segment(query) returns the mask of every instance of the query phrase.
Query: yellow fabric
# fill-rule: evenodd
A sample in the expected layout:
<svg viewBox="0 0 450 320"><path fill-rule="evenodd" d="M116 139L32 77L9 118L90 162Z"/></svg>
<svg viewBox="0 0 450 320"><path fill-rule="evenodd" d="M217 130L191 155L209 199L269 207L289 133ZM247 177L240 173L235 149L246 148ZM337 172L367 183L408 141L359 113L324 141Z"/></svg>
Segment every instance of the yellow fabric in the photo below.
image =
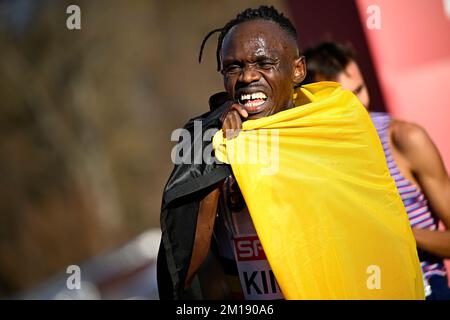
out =
<svg viewBox="0 0 450 320"><path fill-rule="evenodd" d="M341 89L338 83L330 82L320 82L300 87L294 94L296 107L262 119L245 121L238 137L230 140L224 139L221 130L212 138L216 157L226 163L230 163L248 208L268 260L286 299L424 299L422 276L415 243L405 209L389 172L379 138L367 112L351 92Z"/></svg>

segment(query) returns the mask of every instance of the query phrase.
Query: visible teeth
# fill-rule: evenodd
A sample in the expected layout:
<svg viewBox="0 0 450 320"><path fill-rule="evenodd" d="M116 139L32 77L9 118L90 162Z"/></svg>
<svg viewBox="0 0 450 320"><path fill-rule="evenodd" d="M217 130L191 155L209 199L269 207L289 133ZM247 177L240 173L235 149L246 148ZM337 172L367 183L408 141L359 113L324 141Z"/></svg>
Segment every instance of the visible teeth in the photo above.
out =
<svg viewBox="0 0 450 320"><path fill-rule="evenodd" d="M262 99L266 99L268 97L262 92L255 92L257 93L247 94L242 94L240 99L241 101L250 100Z"/></svg>
<svg viewBox="0 0 450 320"><path fill-rule="evenodd" d="M262 100L258 100L254 102L249 101L245 103L245 106L252 107L256 107L263 104L264 102L264 100L260 99Z"/></svg>
<svg viewBox="0 0 450 320"><path fill-rule="evenodd" d="M265 94L261 92L259 92L251 94L251 99L253 100L258 99L262 99L266 98Z"/></svg>

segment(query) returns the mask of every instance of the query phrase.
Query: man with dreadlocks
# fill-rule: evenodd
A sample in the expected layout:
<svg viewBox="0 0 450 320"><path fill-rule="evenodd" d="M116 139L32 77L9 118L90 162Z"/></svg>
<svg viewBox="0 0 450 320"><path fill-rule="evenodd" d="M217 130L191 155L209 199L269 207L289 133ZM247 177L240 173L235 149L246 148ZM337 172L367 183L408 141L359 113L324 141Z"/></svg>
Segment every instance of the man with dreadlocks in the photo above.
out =
<svg viewBox="0 0 450 320"><path fill-rule="evenodd" d="M370 121L363 108L352 94L331 83L296 89L306 76L305 59L299 53L296 30L289 20L272 7L262 6L256 9L247 9L220 29L211 31L202 43L200 57L206 40L215 32L220 32L217 50L218 69L223 75L226 92L210 97L211 111L189 122L184 128L193 133L193 121L202 121L203 131L213 128L222 129L213 138L215 156L224 163L176 164L164 190L161 214L162 239L158 257L158 285L161 299L203 298L198 285L197 274L211 247L220 260L228 286L227 298L248 299L305 299L405 298L413 298L421 284L413 274L420 268L407 218L396 211L403 208L397 194L392 192L393 180L388 178L386 166L374 168L379 175L365 176L361 168L369 163L379 163L372 158L383 157L381 146L375 151L367 153L367 145L376 143L374 129L367 126ZM232 164L225 150L231 150L234 141L247 137L247 129L270 128L278 130L285 147L280 149L280 175L259 179L256 194L254 179L258 175L253 167ZM374 260L364 260L365 255L373 258L383 269L385 297L366 286L366 269ZM399 246L390 252L390 238L399 236L403 251L394 260L406 269L395 288L394 277L400 273L388 260L397 254ZM372 210L386 211L375 218L393 219L390 229L381 221L373 221ZM321 203L322 180L326 182L331 201ZM365 222L367 232L361 234L352 229L357 220ZM358 196L361 202L344 201L342 205L335 194L343 192L348 200ZM299 202L296 189L305 191L308 201ZM328 223L339 216L339 229ZM362 189L361 181L376 177L376 184L369 180ZM333 212L331 220L320 216L329 211ZM355 243L351 250L341 243ZM365 161L354 165L352 158ZM325 140L317 140L322 134L326 132ZM194 141L203 141L202 137L194 137ZM389 209L382 207L385 199ZM333 155L338 146L343 149ZM331 260L328 267L326 258L339 260ZM330 146L324 153L323 145ZM357 232L357 238L348 237ZM323 115L317 121L316 114ZM355 116L365 119L356 121ZM330 142L336 136L342 137Z"/></svg>
<svg viewBox="0 0 450 320"><path fill-rule="evenodd" d="M235 137L242 126L241 119L259 119L293 107L292 97L293 87L301 83L305 76L305 67L304 58L300 56L297 44L297 33L290 21L272 7L261 7L256 10L249 9L238 15L236 19L229 22L220 32L217 51L218 70L224 75L225 87L232 100L236 101L222 119L224 135L228 132L228 138ZM216 197L220 192L219 205L214 234L219 255L225 271L230 290L230 296L234 298L259 299L279 299L283 297L268 262L265 258L252 261L244 261L236 260L233 245L249 244L256 248L255 255L265 256L248 211L235 179L231 174L225 179L221 188L217 188L209 197ZM200 256L194 248L192 263L187 276L188 283L201 260L196 258ZM213 225L215 215L209 213L203 225ZM205 239L197 241L201 243L208 243L210 235L205 233Z"/></svg>
<svg viewBox="0 0 450 320"><path fill-rule="evenodd" d="M211 31L202 42L199 59L200 63L205 43L212 34L219 32L217 51L217 68L224 76L227 93L219 93L210 98L211 112L191 120L184 128L191 130L193 121L198 120L202 121L203 131L216 127L230 133L229 138L237 135L244 119L257 119L293 107L291 99L293 85L301 82L305 75L304 58L300 56L297 46L297 33L291 22L273 7L261 6L256 9L247 9L239 14L222 28ZM198 298L203 297L197 286L193 286L196 273L209 252L217 207L219 211L238 212L245 209L245 205L236 182L233 178L228 166L213 164L206 165L177 165L166 186L163 199L161 219L163 234L158 260L158 278L160 298ZM223 249L219 254L226 273L231 280L229 297L243 297L237 274L237 267L232 258L232 244L220 241L228 235L218 231L215 236L217 248ZM248 213L238 226L224 225L223 214L220 218L215 229L240 228L245 233L252 228ZM266 296L282 298L271 272L267 279L272 284L271 293ZM197 176L184 183L178 178L187 172L188 177ZM185 221L183 226L177 225L174 221ZM170 249L176 246L178 251L172 253ZM179 236L170 238L174 233ZM267 261L264 266L269 270Z"/></svg>

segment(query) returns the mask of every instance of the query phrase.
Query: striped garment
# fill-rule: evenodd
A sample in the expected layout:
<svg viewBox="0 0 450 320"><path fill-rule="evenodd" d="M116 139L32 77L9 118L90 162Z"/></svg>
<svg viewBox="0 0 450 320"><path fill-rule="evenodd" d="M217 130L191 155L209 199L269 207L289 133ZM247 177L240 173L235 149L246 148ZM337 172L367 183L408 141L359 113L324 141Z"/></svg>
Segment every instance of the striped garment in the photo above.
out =
<svg viewBox="0 0 450 320"><path fill-rule="evenodd" d="M380 112L370 112L371 118L380 138L386 158L390 173L395 182L404 204L412 227L423 229L437 230L437 222L431 214L428 205L427 199L423 193L410 181L403 176L394 162L393 158L389 149L388 136L388 129L392 118L386 113ZM446 276L445 268L441 260L428 254L418 251L424 278L428 280L431 276L435 275Z"/></svg>

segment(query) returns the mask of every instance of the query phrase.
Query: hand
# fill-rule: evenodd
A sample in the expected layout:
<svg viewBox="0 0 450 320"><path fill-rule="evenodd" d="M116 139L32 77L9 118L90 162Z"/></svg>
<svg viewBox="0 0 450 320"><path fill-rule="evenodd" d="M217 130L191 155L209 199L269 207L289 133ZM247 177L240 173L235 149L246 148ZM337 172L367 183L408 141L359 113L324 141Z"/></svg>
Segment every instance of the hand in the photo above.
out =
<svg viewBox="0 0 450 320"><path fill-rule="evenodd" d="M222 125L223 137L229 139L236 137L242 129L242 125L243 119L247 119L248 115L247 111L240 105L234 102L224 114L221 119Z"/></svg>

